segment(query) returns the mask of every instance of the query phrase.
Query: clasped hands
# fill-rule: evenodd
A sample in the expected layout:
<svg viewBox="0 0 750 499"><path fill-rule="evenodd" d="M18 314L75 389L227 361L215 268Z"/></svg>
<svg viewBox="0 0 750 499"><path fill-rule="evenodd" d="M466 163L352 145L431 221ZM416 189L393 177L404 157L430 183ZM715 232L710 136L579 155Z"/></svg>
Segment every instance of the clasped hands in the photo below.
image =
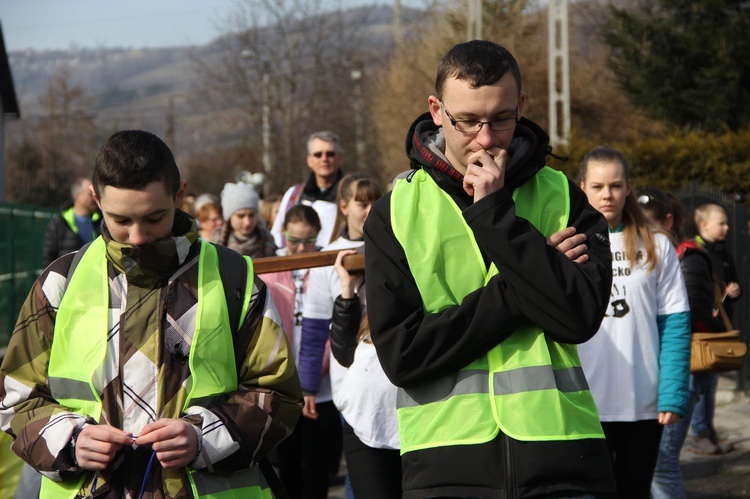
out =
<svg viewBox="0 0 750 499"><path fill-rule="evenodd" d="M75 455L78 465L84 470L105 470L122 446L130 446L134 444L141 446L150 446L156 453L156 457L164 468L176 468L183 467L191 463L196 457L198 446L198 437L192 424L182 419L164 418L144 426L139 435L133 435L109 425L86 425L78 435L75 445Z"/></svg>

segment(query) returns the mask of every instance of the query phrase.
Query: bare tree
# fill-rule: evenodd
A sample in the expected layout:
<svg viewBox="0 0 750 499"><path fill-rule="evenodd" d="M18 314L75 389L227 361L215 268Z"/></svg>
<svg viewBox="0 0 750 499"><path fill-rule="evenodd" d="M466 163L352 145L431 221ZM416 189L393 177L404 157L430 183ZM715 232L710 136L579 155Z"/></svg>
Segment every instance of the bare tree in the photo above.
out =
<svg viewBox="0 0 750 499"><path fill-rule="evenodd" d="M89 175L95 150L95 134L94 117L86 112L90 106L80 85L71 85L70 68L63 67L54 75L41 100L41 115L25 118L20 127L21 140L9 141L16 145L9 147L8 185L11 201L51 206L57 206L69 199L69 185L74 177Z"/></svg>
<svg viewBox="0 0 750 499"><path fill-rule="evenodd" d="M271 188L278 189L303 179L307 170L304 165L305 141L308 134L316 130L330 129L340 134L349 154L353 153L356 134L354 111L357 107L355 86L352 81L352 71L363 61L378 60L377 56L367 52L366 31L362 29L372 8L342 10L342 0L322 2L314 0L239 0L221 29L227 34L219 40L221 50L216 55L196 60L199 71L213 83L212 103L230 109L235 119L233 123L241 137L237 144L263 152L269 161ZM255 165L252 171L262 171L262 159L257 157L247 163ZM346 168L367 169L361 157Z"/></svg>

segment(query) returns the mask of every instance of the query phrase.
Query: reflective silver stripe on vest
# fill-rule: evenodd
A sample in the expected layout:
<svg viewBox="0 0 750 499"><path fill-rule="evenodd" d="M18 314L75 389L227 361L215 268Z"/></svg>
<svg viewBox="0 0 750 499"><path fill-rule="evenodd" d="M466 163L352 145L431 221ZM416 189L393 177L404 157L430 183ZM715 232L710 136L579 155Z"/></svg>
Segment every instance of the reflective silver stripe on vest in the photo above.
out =
<svg viewBox="0 0 750 499"><path fill-rule="evenodd" d="M573 367L554 371L550 366L531 366L508 371L493 373L493 379L495 395L507 395L525 392L550 389L556 389L562 392L571 392L588 390L588 385L581 367ZM488 379L488 370L466 370L459 371L456 377L445 377L435 382L415 388L402 388L398 390L397 401L397 408L413 407L446 400L453 396L489 392Z"/></svg>
<svg viewBox="0 0 750 499"><path fill-rule="evenodd" d="M413 407L439 401L446 400L453 396L478 393L488 393L489 389L488 378L489 371L485 370L461 370L454 376L447 376L430 383L414 388L402 388L397 391L397 408Z"/></svg>
<svg viewBox="0 0 750 499"><path fill-rule="evenodd" d="M88 383L83 381L66 378L50 377L49 382L51 393L55 399L75 399L93 402L97 400Z"/></svg>
<svg viewBox="0 0 750 499"><path fill-rule="evenodd" d="M494 373L493 380L495 395L506 395L539 390L556 389L562 392L571 392L588 390L588 385L581 367L574 367L558 370L554 370L547 366L530 366L508 371Z"/></svg>

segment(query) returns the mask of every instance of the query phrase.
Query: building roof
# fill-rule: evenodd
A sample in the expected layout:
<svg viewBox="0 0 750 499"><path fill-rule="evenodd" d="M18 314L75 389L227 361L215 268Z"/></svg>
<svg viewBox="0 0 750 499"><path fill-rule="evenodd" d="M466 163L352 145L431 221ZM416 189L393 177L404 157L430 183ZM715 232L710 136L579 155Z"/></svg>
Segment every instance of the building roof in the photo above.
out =
<svg viewBox="0 0 750 499"><path fill-rule="evenodd" d="M10 68L8 57L5 46L2 30L2 26L0 24L0 98L2 101L2 107L5 113L20 117L20 111L16 95Z"/></svg>

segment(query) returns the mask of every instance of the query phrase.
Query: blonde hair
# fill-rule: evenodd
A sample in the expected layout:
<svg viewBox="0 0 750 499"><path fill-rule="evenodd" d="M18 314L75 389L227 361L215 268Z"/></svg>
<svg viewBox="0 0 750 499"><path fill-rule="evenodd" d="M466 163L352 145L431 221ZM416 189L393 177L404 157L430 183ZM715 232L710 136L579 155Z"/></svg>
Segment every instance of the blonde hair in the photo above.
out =
<svg viewBox="0 0 750 499"><path fill-rule="evenodd" d="M622 216L623 235L625 240L625 247L630 267L637 265L638 243L640 239L646 253L644 267L648 273L656 268L657 258L654 233L655 229L643 212L635 197L631 179L631 167L625 156L619 151L610 146L603 145L592 150L582 159L579 172L580 180L585 183L589 160L617 164L622 168L625 179L630 192L626 198Z"/></svg>
<svg viewBox="0 0 750 499"><path fill-rule="evenodd" d="M363 315L357 335L357 345L361 342L372 343L370 336L370 330L369 319L366 311Z"/></svg>
<svg viewBox="0 0 750 499"><path fill-rule="evenodd" d="M694 222L697 229L699 224L699 223L707 221L711 214L712 213L717 212L726 215L726 210L721 206L717 204L713 203L704 203L699 206L695 209L694 218Z"/></svg>

